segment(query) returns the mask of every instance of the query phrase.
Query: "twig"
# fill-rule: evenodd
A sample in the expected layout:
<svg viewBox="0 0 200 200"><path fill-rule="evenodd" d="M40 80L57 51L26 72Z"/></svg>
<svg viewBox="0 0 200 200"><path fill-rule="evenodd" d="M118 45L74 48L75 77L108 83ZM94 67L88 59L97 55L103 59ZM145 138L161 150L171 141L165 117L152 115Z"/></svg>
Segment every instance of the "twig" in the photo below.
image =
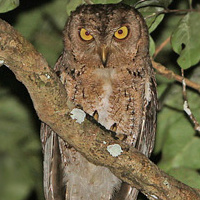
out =
<svg viewBox="0 0 200 200"><path fill-rule="evenodd" d="M179 9L175 10L164 9L161 11L155 12L149 15L144 18L145 20L152 17L161 15L162 14L166 14L175 13L180 15L184 15L185 13L192 12L200 12L200 10L196 9L189 9L177 10ZM143 8L141 7L137 9ZM145 7L148 5L144 6Z"/></svg>
<svg viewBox="0 0 200 200"><path fill-rule="evenodd" d="M159 63L156 62L152 60L153 67L158 71L158 73L166 77L166 78L175 80L181 83L182 83L182 76L176 74L172 71L168 69ZM185 81L187 85L188 86L198 91L199 93L200 91L200 84L194 82L189 80L190 79L185 78Z"/></svg>
<svg viewBox="0 0 200 200"><path fill-rule="evenodd" d="M160 52L170 41L170 37L171 39L170 35L166 40L162 42L160 46L157 47L153 56L154 59L158 54L159 52L160 54Z"/></svg>
<svg viewBox="0 0 200 200"><path fill-rule="evenodd" d="M182 89L184 102L183 107L184 110L190 118L191 121L193 122L195 130L200 132L200 125L195 117L192 112L189 105L187 95L186 87L186 83L184 75L184 71L185 70L181 69L182 77Z"/></svg>

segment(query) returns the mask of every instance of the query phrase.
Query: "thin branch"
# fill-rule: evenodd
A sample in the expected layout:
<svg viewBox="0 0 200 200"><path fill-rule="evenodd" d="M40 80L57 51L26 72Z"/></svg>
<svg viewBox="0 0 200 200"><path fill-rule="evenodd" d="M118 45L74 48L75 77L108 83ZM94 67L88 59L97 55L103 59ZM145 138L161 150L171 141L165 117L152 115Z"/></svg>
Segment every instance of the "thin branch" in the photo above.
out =
<svg viewBox="0 0 200 200"><path fill-rule="evenodd" d="M168 9L164 9L161 11L155 12L145 17L145 19L152 18L150 17L158 16L162 14L166 14L175 13L181 15L183 15L190 12L200 12L200 10L198 9L182 9L184 10L179 9L175 10L176 9L172 10ZM145 7L148 5L144 6ZM140 8L142 8L141 6Z"/></svg>
<svg viewBox="0 0 200 200"><path fill-rule="evenodd" d="M170 38L172 37L168 37L165 41L162 42L160 46L157 47L153 56L154 60L155 58L160 52L170 41Z"/></svg>
<svg viewBox="0 0 200 200"><path fill-rule="evenodd" d="M200 132L200 125L195 117L192 112L189 105L187 95L186 87L186 83L184 75L184 71L185 70L181 69L182 77L182 89L184 102L183 107L184 110L190 118L191 121L193 122L195 130Z"/></svg>
<svg viewBox="0 0 200 200"><path fill-rule="evenodd" d="M166 9L160 12L163 12L163 14L174 13L180 14L184 14L190 12L200 12L200 10L196 9L191 8L187 9L173 9L175 10Z"/></svg>
<svg viewBox="0 0 200 200"><path fill-rule="evenodd" d="M177 81L181 83L182 83L182 76L175 74L173 71L169 70L165 67L159 63L156 62L152 60L153 67L157 70L158 73L169 79L172 79ZM198 91L199 93L200 91L200 84L196 83L185 78L185 81L187 85L188 86Z"/></svg>
<svg viewBox="0 0 200 200"><path fill-rule="evenodd" d="M190 187L176 180L162 171L145 156L140 152L134 148L127 145L120 141L114 140L110 133L99 126L86 119L80 124L73 120L70 113L74 107L72 103L68 101L66 91L58 78L50 68L45 60L34 48L31 44L24 39L21 35L5 22L0 19L0 63L3 63L11 69L16 76L16 78L24 84L29 92L33 102L39 118L50 126L61 137L85 156L89 161L95 164L105 166L111 170L117 177L135 187L145 194L150 199L158 199L169 200L173 199L180 200L185 200L200 199L200 194L199 190ZM107 152L107 147L112 144L119 144L123 152L118 157L114 157Z"/></svg>

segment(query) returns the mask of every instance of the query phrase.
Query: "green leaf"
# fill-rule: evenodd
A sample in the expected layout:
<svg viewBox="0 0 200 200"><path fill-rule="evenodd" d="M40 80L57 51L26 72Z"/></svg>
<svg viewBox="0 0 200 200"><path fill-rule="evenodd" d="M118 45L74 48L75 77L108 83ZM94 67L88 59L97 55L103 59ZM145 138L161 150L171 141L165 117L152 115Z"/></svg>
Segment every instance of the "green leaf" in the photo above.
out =
<svg viewBox="0 0 200 200"><path fill-rule="evenodd" d="M162 109L162 116L158 121L158 127L160 138L162 134L162 140L159 139L157 142L159 142L163 149L162 154L162 159L159 165L162 169L168 172L172 168L183 167L187 167L195 169L200 169L200 153L199 155L200 148L200 139L195 137L193 127L191 127L188 120L184 117L183 113L179 113L176 111L168 108ZM164 124L159 120L165 120ZM159 125L159 121L163 125Z"/></svg>
<svg viewBox="0 0 200 200"><path fill-rule="evenodd" d="M143 16L145 20L148 27L149 27L149 31L150 33L153 32L160 23L162 20L164 16L165 15L160 13L164 10L164 7L166 7L172 2L169 0L165 0L167 1L161 0L152 0L146 1L128 0L124 0L121 2L135 7Z"/></svg>
<svg viewBox="0 0 200 200"><path fill-rule="evenodd" d="M35 47L47 60L50 65L53 66L60 55L63 48L62 37L62 31L65 24L67 18L66 9L66 0L57 0L49 3L41 5L38 9L33 9L26 11L22 12L18 17L15 26L16 29L20 31L20 33L28 39Z"/></svg>
<svg viewBox="0 0 200 200"><path fill-rule="evenodd" d="M139 0L123 0L120 2L131 6L135 6L138 1Z"/></svg>
<svg viewBox="0 0 200 200"><path fill-rule="evenodd" d="M137 7L152 6L157 6L167 8L172 1L173 0L148 0L144 1L138 1L138 2L136 6Z"/></svg>
<svg viewBox="0 0 200 200"><path fill-rule="evenodd" d="M81 0L72 0L74 1L69 1L66 6L66 9L68 16L71 14L71 11L74 11L77 7L83 3L83 1Z"/></svg>
<svg viewBox="0 0 200 200"><path fill-rule="evenodd" d="M169 172L168 170L169 175L171 175L180 181L190 186L191 187L196 188L200 188L200 176L198 172L192 169L187 168L183 168L182 167L178 168L172 168Z"/></svg>
<svg viewBox="0 0 200 200"><path fill-rule="evenodd" d="M154 54L155 50L155 43L151 36L149 38L150 42L149 47L150 56L152 56Z"/></svg>
<svg viewBox="0 0 200 200"><path fill-rule="evenodd" d="M167 8L169 5L173 0L148 0L144 1L140 0L123 0L122 3L123 3L134 6L137 8L145 7L150 6L162 7Z"/></svg>
<svg viewBox="0 0 200 200"><path fill-rule="evenodd" d="M200 138L195 136L195 132L193 126L190 122L189 118L187 117L183 111L182 88L175 85L169 92L169 93L165 99L165 103L163 109L159 112L158 117L157 129L156 144L155 152L157 153L162 151L162 158L159 164L159 166L167 172L173 168L183 167L193 169L200 169ZM199 114L200 106L199 95L192 91L188 90L188 94L190 107L195 117L199 120L200 118Z"/></svg>
<svg viewBox="0 0 200 200"><path fill-rule="evenodd" d="M35 131L33 125L33 121L32 121L28 111L14 96L9 95L8 91L4 90L1 86L0 91L0 156L0 176L2 181L0 181L0 192L2 200L19 200L26 199L34 189L36 183L41 186L42 170L41 165L37 164L42 162L39 156L41 155L41 150L40 143L38 135ZM38 178L41 178L39 183ZM37 173L37 177L35 176Z"/></svg>
<svg viewBox="0 0 200 200"><path fill-rule="evenodd" d="M14 9L19 6L19 0L0 0L0 13L4 13Z"/></svg>
<svg viewBox="0 0 200 200"><path fill-rule="evenodd" d="M160 14L163 10L163 8L161 7L143 7L138 9L139 11L143 16L149 29L149 33L153 32L157 27L163 19L164 18L164 14Z"/></svg>
<svg viewBox="0 0 200 200"><path fill-rule="evenodd" d="M180 55L177 61L181 68L186 69L196 64L200 61L200 42L199 37L200 39L200 34L199 29L200 31L200 25L199 21L200 17L200 13L198 12L190 12L185 16L181 19L177 27L173 33L172 36L171 40L172 46L174 51Z"/></svg>
<svg viewBox="0 0 200 200"><path fill-rule="evenodd" d="M113 4L111 3L115 4L113 3L118 3L122 0L92 0L93 3L98 4L111 4L109 3Z"/></svg>

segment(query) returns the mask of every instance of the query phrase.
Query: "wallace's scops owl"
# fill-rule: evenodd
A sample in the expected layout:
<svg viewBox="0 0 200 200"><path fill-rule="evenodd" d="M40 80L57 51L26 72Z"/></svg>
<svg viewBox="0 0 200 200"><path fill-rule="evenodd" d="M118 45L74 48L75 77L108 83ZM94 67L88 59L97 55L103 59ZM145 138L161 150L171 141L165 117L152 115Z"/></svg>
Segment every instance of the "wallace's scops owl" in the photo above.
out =
<svg viewBox="0 0 200 200"><path fill-rule="evenodd" d="M135 147L147 156L150 156L154 145L156 122L156 110L157 104L155 79L149 54L149 39L148 32L145 22L139 13L133 8L127 5L121 4L112 4L102 5L83 5L79 7L72 13L68 20L64 29L64 51L56 64L55 69L66 89L67 94L72 102L91 116L107 129L116 132L116 137L130 145ZM137 199L138 191L119 179L106 168L101 166L97 166L89 162L78 152L71 146L66 143L60 138L46 125L42 123L41 136L43 145L44 157L44 182L45 196L46 200L132 200Z"/></svg>

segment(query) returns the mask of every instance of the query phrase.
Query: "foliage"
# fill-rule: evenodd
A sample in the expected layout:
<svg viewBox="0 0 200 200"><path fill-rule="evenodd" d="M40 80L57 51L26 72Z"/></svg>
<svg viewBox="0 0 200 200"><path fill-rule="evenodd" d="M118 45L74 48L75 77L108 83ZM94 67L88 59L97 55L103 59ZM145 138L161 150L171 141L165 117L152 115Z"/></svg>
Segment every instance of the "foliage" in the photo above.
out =
<svg viewBox="0 0 200 200"><path fill-rule="evenodd" d="M22 86L15 83L11 84L5 78L8 72L6 69L0 68L0 136L1 140L0 151L0 174L1 180L5 180L3 185L0 185L0 191L2 199L7 200L26 199L34 191L38 199L43 199L41 188L42 183L41 166L42 161L41 156L41 150L38 132L38 127L33 125L33 118L36 114L31 114L32 105L27 105L24 100L16 95ZM200 20L200 15L197 11L200 7L199 1L148 0L144 1L130 0L123 0L124 4L135 5L145 18L151 34L150 53L155 56L155 50L169 37L171 37L171 44L169 43L156 55L155 60L179 75L181 68L186 69L185 74L186 77L200 84L200 69L199 65L200 57L200 42L199 38ZM195 132L193 125L183 110L182 90L181 84L157 74L158 92L160 103L160 107L158 115L158 124L156 142L153 158L162 169L190 186L199 188L200 177L199 173L200 165L200 144L199 133ZM39 5L23 3L15 10L11 12L16 19L14 23L11 18L10 21L44 56L52 67L54 65L62 50L62 43L61 36L65 21L70 12L83 2L82 0L52 0L47 1L43 0ZM199 93L193 89L187 88L190 107L197 120L200 121L200 117L199 113L200 109ZM0 3L0 12L4 12L14 8L12 2L19 2L17 1L2 1ZM90 2L97 3L118 3L120 0L90 0ZM8 22L7 14L2 14L1 18L6 18ZM26 97L29 94L24 92Z"/></svg>
<svg viewBox="0 0 200 200"><path fill-rule="evenodd" d="M19 5L19 0L0 0L0 13L8 12L9 11L15 8Z"/></svg>
<svg viewBox="0 0 200 200"><path fill-rule="evenodd" d="M185 69L189 68L194 65L198 63L200 59L199 48L200 50L200 41L194 38L198 37L200 28L200 24L198 20L200 19L200 13L196 12L191 12L187 14L180 20L180 21L177 27L174 31L172 35L172 40L171 40L174 51L180 55L180 56L177 61L180 66Z"/></svg>

